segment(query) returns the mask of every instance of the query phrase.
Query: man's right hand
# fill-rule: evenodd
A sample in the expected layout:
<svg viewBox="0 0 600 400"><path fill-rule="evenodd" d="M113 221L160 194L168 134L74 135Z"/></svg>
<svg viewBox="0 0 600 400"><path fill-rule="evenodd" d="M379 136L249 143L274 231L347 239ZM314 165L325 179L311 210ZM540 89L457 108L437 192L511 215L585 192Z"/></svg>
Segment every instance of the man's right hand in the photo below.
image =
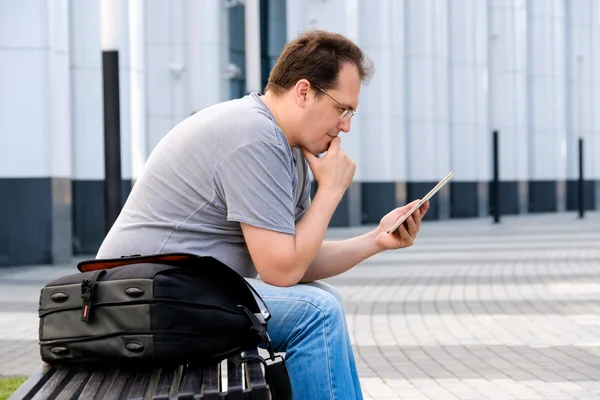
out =
<svg viewBox="0 0 600 400"><path fill-rule="evenodd" d="M314 155L303 148L301 149L318 184L319 189L324 189L339 194L341 198L351 183L356 167L355 162L349 158L345 152L340 148L341 140L339 137L335 137L330 144L326 154L323 158L319 158Z"/></svg>

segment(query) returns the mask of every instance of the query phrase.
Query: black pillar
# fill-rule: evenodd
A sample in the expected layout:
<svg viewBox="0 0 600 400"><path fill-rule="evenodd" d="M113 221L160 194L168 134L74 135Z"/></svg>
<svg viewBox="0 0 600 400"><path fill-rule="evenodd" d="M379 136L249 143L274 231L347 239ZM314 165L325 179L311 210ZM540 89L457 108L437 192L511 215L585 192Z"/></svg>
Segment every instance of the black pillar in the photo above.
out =
<svg viewBox="0 0 600 400"><path fill-rule="evenodd" d="M121 160L120 137L120 118L119 85L118 51L104 51L102 56L103 66L103 74L104 116L104 152L105 174L105 227L107 233L117 218L121 208Z"/></svg>
<svg viewBox="0 0 600 400"><path fill-rule="evenodd" d="M585 209L584 173L583 158L583 140L581 137L578 142L579 162L579 167L578 190L578 199L579 217L582 218L584 217Z"/></svg>
<svg viewBox="0 0 600 400"><path fill-rule="evenodd" d="M500 192L499 169L499 156L498 131L494 129L493 134L493 186L494 190L493 193L494 197L493 201L494 207L494 222L497 223L500 221Z"/></svg>

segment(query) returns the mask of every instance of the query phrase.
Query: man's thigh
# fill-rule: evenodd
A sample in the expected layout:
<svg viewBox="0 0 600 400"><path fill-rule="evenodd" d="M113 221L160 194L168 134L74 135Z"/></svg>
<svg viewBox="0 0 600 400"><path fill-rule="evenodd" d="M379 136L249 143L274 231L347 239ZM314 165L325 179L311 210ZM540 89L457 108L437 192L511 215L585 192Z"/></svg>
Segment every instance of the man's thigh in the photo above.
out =
<svg viewBox="0 0 600 400"><path fill-rule="evenodd" d="M271 318L268 324L268 330L276 351L284 351L294 338L306 332L308 327L321 319L337 319L344 318L341 298L337 290L330 285L322 282L295 285L290 287L281 287L270 285L260 280L254 279L246 279L256 289L265 302L271 313Z"/></svg>

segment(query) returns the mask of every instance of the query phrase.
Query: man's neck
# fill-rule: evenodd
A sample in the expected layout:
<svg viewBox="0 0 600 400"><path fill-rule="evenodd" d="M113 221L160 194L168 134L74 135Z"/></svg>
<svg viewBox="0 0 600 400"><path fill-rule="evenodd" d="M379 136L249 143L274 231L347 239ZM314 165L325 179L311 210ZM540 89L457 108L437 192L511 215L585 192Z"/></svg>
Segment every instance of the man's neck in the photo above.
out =
<svg viewBox="0 0 600 400"><path fill-rule="evenodd" d="M285 108L286 98L283 96L277 97L271 92L266 92L261 98L274 117L277 125L283 132L287 140L290 147L295 147L297 143L293 135L294 130L292 122L284 117L289 115L285 113Z"/></svg>

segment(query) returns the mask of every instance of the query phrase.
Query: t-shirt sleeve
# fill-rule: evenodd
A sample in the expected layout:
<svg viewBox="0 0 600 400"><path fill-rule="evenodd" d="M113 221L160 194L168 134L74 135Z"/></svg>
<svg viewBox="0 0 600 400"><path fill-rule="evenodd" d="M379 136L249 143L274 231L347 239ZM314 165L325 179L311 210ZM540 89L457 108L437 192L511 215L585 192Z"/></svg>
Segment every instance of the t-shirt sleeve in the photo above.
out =
<svg viewBox="0 0 600 400"><path fill-rule="evenodd" d="M307 161L302 157L300 167L302 171L303 182L299 182L298 185L300 188L300 195L296 206L295 217L295 223L298 223L302 218L308 209L311 203L311 176L308 165Z"/></svg>
<svg viewBox="0 0 600 400"><path fill-rule="evenodd" d="M214 180L217 192L221 197L227 209L227 220L241 222L257 227L295 235L295 221L292 173L289 157L283 149L274 144L255 142L237 148L224 158L217 166L214 171Z"/></svg>

